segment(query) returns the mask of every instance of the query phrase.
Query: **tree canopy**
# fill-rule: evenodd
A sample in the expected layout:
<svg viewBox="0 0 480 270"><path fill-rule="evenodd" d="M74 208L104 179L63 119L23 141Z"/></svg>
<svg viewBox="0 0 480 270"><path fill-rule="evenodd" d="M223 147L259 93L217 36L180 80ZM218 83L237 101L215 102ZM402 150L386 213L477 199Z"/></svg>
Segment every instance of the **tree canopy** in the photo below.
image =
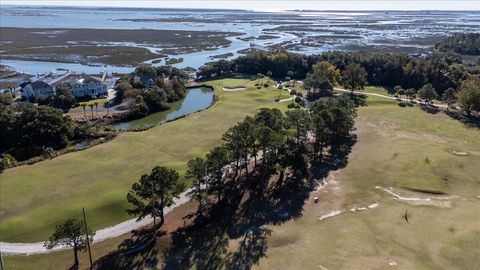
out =
<svg viewBox="0 0 480 270"><path fill-rule="evenodd" d="M480 55L480 33L454 33L452 36L445 37L438 42L435 46L437 49L444 52L449 51L453 51L457 53L465 54L470 55Z"/></svg>
<svg viewBox="0 0 480 270"><path fill-rule="evenodd" d="M137 216L139 220L149 215L151 215L155 220L158 216L160 219L160 227L164 222L164 208L172 205L174 201L185 187L184 185L178 182L179 178L179 174L174 170L162 166L158 166L152 169L151 173L142 175L139 182L133 184L127 196L127 200L133 207L127 210L129 214Z"/></svg>
<svg viewBox="0 0 480 270"><path fill-rule="evenodd" d="M93 241L94 232L89 228L85 228L85 225L83 221L74 218L66 220L63 224L56 226L55 231L49 239L49 240L44 243L44 245L47 249L51 249L57 246L68 246L73 248L74 256L74 268L78 266L79 262L78 257L78 251L86 250L87 246L87 234L88 232L88 240L91 244ZM87 232L84 231L87 229Z"/></svg>

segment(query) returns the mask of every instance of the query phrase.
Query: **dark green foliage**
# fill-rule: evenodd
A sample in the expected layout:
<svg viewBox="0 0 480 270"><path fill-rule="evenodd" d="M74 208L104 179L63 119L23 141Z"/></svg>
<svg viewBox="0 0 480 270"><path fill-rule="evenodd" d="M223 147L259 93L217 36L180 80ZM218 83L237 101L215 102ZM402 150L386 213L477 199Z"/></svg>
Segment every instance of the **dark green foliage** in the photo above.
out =
<svg viewBox="0 0 480 270"><path fill-rule="evenodd" d="M114 99L115 103L121 103L123 100L125 96L125 92L128 90L133 88L131 84L128 82L128 78L122 78L117 81L115 86L116 94Z"/></svg>
<svg viewBox="0 0 480 270"><path fill-rule="evenodd" d="M0 93L0 106L7 106L11 104L13 97L11 93L9 92L3 92L5 93Z"/></svg>
<svg viewBox="0 0 480 270"><path fill-rule="evenodd" d="M151 173L142 175L139 182L133 184L131 190L127 195L127 199L130 204L132 204L133 208L126 210L129 214L137 216L139 220L151 214L154 218L160 217L160 227L164 222L164 208L172 205L174 198L177 198L185 186L177 181L180 179L177 171L164 167L158 166L153 168Z"/></svg>
<svg viewBox="0 0 480 270"><path fill-rule="evenodd" d="M480 113L480 78L477 76L472 76L464 82L460 88L460 90L457 95L458 102L460 106L467 114L467 115L471 116L473 112Z"/></svg>
<svg viewBox="0 0 480 270"><path fill-rule="evenodd" d="M16 166L17 162L14 157L9 154L4 154L0 156L0 172L1 172L6 169L12 167Z"/></svg>
<svg viewBox="0 0 480 270"><path fill-rule="evenodd" d="M87 242L87 236L85 232L85 225L83 221L73 218L65 221L63 224L56 226L55 231L48 241L45 242L44 245L47 249L51 249L57 246L68 246L73 248L74 256L74 269L79 265L78 256L78 252L87 249L87 243L89 242L92 243L93 241L94 232L91 229L87 227L88 239L89 241Z"/></svg>
<svg viewBox="0 0 480 270"><path fill-rule="evenodd" d="M127 116L128 119L136 119L141 118L146 116L150 114L149 108L143 97L144 96L137 96L137 97L134 104L130 109Z"/></svg>
<svg viewBox="0 0 480 270"><path fill-rule="evenodd" d="M426 84L417 92L418 96L427 103L428 102L429 102L436 98L438 95L437 93L431 84Z"/></svg>
<svg viewBox="0 0 480 270"><path fill-rule="evenodd" d="M72 129L72 124L69 118L63 116L62 111L48 106L34 106L30 104L23 104L12 108L8 107L0 108L0 126L2 129L2 135L0 141L0 151L3 152L13 148L17 149L13 154L17 159L22 160L37 154L45 147L50 147L54 149L59 149L65 147L73 134Z"/></svg>
<svg viewBox="0 0 480 270"><path fill-rule="evenodd" d="M443 52L451 51L462 54L473 55L480 55L480 33L456 33L444 38L435 45L436 49Z"/></svg>
<svg viewBox="0 0 480 270"><path fill-rule="evenodd" d="M235 72L253 75L259 73L266 74L269 70L279 78L290 77L289 79L302 79L314 71L314 65L320 61L328 62L333 65L327 73L330 77L338 79L337 71L344 73L346 68L350 64L359 64L366 72L366 84L390 87L400 84L404 89L413 88L418 89L430 82L440 96L447 89L451 87L457 89L468 72L463 66L460 57L453 53L436 53L423 57L416 57L405 54L391 53L351 52L338 51L326 52L319 55L312 55L308 56L292 54L285 52L265 52L257 51L230 61L213 62L201 67L198 74L207 79L214 74L220 75L219 69L223 75ZM287 75L290 70L295 70L291 77Z"/></svg>
<svg viewBox="0 0 480 270"><path fill-rule="evenodd" d="M157 87L156 87L144 90L143 94L143 98L150 112L154 112L161 111L168 109L170 107L163 101L165 101L165 97L166 93L161 89Z"/></svg>
<svg viewBox="0 0 480 270"><path fill-rule="evenodd" d="M76 100L73 94L71 89L71 85L68 83L64 83L56 87L56 90L55 95L51 104L54 107L62 110L66 113L76 102Z"/></svg>
<svg viewBox="0 0 480 270"><path fill-rule="evenodd" d="M207 175L208 171L207 162L203 159L198 157L187 162L187 171L185 177L192 180L192 186L191 190L188 194L191 198L198 202L199 206L198 207L199 214L202 215L208 198L207 187L208 179Z"/></svg>
<svg viewBox="0 0 480 270"><path fill-rule="evenodd" d="M70 143L83 140L103 138L109 139L115 136L116 132L106 127L92 127L85 123L76 123L70 120L69 116L63 116L62 111L49 106L37 106L27 103L12 107L0 106L0 128L2 131L2 136L0 136L0 153L12 155L17 161L23 161L39 155L50 158L56 155L56 151L62 149ZM48 153L46 149L50 149Z"/></svg>
<svg viewBox="0 0 480 270"><path fill-rule="evenodd" d="M342 74L342 78L344 87L352 91L361 90L363 89L367 82L366 80L367 74L364 68L359 65L360 64L353 64L346 65L345 69Z"/></svg>

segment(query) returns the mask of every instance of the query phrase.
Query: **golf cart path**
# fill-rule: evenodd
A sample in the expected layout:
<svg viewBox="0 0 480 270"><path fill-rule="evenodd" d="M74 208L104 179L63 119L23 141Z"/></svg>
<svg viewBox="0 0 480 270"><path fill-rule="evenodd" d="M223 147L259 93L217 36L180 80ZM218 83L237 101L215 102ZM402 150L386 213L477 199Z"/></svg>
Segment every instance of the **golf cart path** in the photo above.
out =
<svg viewBox="0 0 480 270"><path fill-rule="evenodd" d="M94 237L94 243L100 242L112 238L131 232L133 230L138 229L153 222L153 218L149 216L137 221L137 218L131 219L110 227L109 227L96 231ZM67 249L70 247L56 247L50 250L46 249L44 246L44 242L30 243L16 243L0 242L0 252L6 254L28 255L35 254L48 253L59 250ZM186 203L191 199L187 195L190 189L179 195L179 198L175 199L173 205L164 209L164 213L165 215L172 211L174 208Z"/></svg>
<svg viewBox="0 0 480 270"><path fill-rule="evenodd" d="M138 229L147 225L153 223L153 218L149 216L137 221L137 217L112 226L96 231L93 239L93 243L96 243L128 233L133 230ZM0 242L0 253L15 255L26 255L48 253L60 250L69 249L72 247L64 247L60 246L49 250L44 247L44 242L30 243L16 243ZM164 215L170 213L173 209L190 201L190 198L187 194L192 190L191 188L180 194L178 198L174 199L174 203L169 207L164 207ZM233 168L234 163L232 163L227 165L223 168L225 173ZM257 159L261 159L264 154L260 151L257 155ZM249 162L253 161L253 157L249 156L248 161ZM243 166L241 162L240 166Z"/></svg>
<svg viewBox="0 0 480 270"><path fill-rule="evenodd" d="M376 93L365 92L361 91L353 91L353 93L357 95L361 95L374 96L388 99L392 100L396 100L409 101L408 99L403 99L405 98L400 99L395 97L384 95ZM340 92L351 93L352 93L352 91L340 88L334 87L334 91ZM447 108L447 105L443 104L433 104L438 107Z"/></svg>

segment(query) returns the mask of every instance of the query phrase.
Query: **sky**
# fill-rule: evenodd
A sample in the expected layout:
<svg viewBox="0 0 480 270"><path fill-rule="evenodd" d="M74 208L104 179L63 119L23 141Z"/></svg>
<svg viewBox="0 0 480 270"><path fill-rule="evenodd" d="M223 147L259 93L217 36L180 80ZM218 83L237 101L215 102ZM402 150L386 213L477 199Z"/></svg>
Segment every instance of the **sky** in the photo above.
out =
<svg viewBox="0 0 480 270"><path fill-rule="evenodd" d="M283 1L267 0L262 1L254 0L214 0L204 1L198 0L182 1L146 0L122 0L118 1L110 0L83 0L77 1L55 0L0 0L0 4L33 5L49 5L72 6L100 6L123 7L147 7L170 8L201 8L240 9L270 11L290 10L297 9L322 10L480 10L480 0L463 0L459 1L445 0L395 0L391 1L375 0L366 1L356 0L312 0L308 1L296 0Z"/></svg>

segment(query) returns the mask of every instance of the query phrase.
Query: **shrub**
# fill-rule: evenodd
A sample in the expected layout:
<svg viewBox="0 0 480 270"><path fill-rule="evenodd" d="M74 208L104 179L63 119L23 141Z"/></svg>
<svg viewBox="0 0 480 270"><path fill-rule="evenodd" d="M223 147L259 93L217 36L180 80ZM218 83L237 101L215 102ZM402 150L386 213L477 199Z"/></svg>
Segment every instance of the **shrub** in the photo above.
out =
<svg viewBox="0 0 480 270"><path fill-rule="evenodd" d="M5 154L1 157L0 162L0 172L4 170L5 169L13 167L17 165L17 162L14 157L9 154Z"/></svg>
<svg viewBox="0 0 480 270"><path fill-rule="evenodd" d="M52 148L50 147L48 147L44 149L42 155L45 159L50 159L56 157L57 155L56 151Z"/></svg>

